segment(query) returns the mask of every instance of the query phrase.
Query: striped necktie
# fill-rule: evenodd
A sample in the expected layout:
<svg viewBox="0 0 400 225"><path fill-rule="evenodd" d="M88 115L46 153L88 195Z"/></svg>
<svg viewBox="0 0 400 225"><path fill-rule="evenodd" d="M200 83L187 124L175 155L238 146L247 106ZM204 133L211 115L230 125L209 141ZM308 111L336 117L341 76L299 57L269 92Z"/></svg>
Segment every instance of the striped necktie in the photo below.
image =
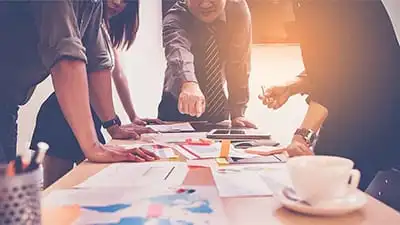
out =
<svg viewBox="0 0 400 225"><path fill-rule="evenodd" d="M205 53L204 68L206 80L205 90L204 93L206 101L206 106L205 115L208 121L212 121L217 120L224 117L225 111L225 106L227 99L225 95L224 90L221 60L220 59L220 54L217 42L215 35L215 26L209 26L208 30L210 34L205 46Z"/></svg>

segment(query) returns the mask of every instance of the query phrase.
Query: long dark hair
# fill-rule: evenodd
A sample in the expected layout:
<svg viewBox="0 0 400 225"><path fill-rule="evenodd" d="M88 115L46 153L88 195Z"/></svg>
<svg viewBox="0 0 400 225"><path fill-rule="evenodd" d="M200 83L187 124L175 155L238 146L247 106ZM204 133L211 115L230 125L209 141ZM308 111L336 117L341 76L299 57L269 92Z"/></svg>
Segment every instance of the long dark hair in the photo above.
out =
<svg viewBox="0 0 400 225"><path fill-rule="evenodd" d="M133 43L136 37L137 32L139 27L139 0L125 0L126 4L125 9L117 15L110 17L108 15L108 8L106 2L104 5L104 16L106 23L107 28L113 47L118 48L129 49Z"/></svg>

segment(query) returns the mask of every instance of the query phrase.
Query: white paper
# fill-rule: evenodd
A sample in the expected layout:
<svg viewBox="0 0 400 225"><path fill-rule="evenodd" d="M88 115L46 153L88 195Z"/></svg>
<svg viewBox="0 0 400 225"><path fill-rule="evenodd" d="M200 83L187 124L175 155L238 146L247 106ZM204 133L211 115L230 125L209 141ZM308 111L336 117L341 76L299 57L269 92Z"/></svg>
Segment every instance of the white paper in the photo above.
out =
<svg viewBox="0 0 400 225"><path fill-rule="evenodd" d="M188 160L191 160L198 159L198 157L189 152L185 149L178 145L177 146L176 144L175 149Z"/></svg>
<svg viewBox="0 0 400 225"><path fill-rule="evenodd" d="M188 224L205 225L226 225L227 222L220 199L219 199L215 188L211 187L187 186L176 188L162 188L158 187L138 188L108 188L86 189L75 189L55 191L45 198L45 207L58 206L79 205L81 209L81 214L77 221L75 221L74 225L99 224L168 224L177 224L184 225Z"/></svg>
<svg viewBox="0 0 400 225"><path fill-rule="evenodd" d="M80 184L76 187L86 188L101 187L139 187L157 185L163 185L172 186L181 185L188 171L188 168L186 164L182 162L169 162L161 162L141 163L118 163L112 164Z"/></svg>
<svg viewBox="0 0 400 225"><path fill-rule="evenodd" d="M187 139L191 138L192 139L199 139L206 138L207 133L203 132L190 132L188 133L161 133L157 134L153 133L147 134L142 134L141 136L141 140L149 142L150 141L160 143L184 143Z"/></svg>
<svg viewBox="0 0 400 225"><path fill-rule="evenodd" d="M186 155L188 153L192 156L188 159L199 159L216 158L220 157L221 147L221 143L218 143L220 142L209 145L182 145L184 149L180 149L177 151L186 151ZM229 154L230 157L249 158L257 157L257 155L246 153L242 150L235 149L231 144Z"/></svg>
<svg viewBox="0 0 400 225"><path fill-rule="evenodd" d="M192 132L196 130L191 126L191 124L187 122L183 123L179 123L162 125L147 125L146 127L150 128L155 131L158 132Z"/></svg>
<svg viewBox="0 0 400 225"><path fill-rule="evenodd" d="M291 185L289 175L284 164L261 164L259 165L237 165L218 167L212 169L212 172L220 197L237 197L260 196L272 196L273 193L267 184L261 176L266 176L278 181L283 184L287 185Z"/></svg>
<svg viewBox="0 0 400 225"><path fill-rule="evenodd" d="M142 144L134 144L128 145L126 144L122 145L118 145L127 149L138 148L143 148L156 154L161 159L168 159L177 157L177 156L174 151L170 145L153 143L146 143ZM154 148L151 146L155 146L156 145L163 146L160 148Z"/></svg>

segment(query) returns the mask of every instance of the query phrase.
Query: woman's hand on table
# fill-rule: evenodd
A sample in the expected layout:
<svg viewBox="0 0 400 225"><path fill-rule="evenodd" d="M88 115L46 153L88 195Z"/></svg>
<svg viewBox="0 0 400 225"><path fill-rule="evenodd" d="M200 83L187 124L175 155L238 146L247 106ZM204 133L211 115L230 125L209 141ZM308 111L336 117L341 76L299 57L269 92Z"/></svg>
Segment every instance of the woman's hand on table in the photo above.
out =
<svg viewBox="0 0 400 225"><path fill-rule="evenodd" d="M113 139L137 139L139 138L141 134L148 133L155 133L152 129L132 123L132 124L123 125L119 126L113 126L107 129L108 132Z"/></svg>
<svg viewBox="0 0 400 225"><path fill-rule="evenodd" d="M294 136L291 143L286 147L270 151L264 154L260 154L265 156L269 155L280 154L285 154L290 157L300 156L305 155L313 155L313 153L306 143L303 138L298 136Z"/></svg>
<svg viewBox="0 0 400 225"><path fill-rule="evenodd" d="M143 118L135 117L134 121L133 119L132 122L134 124L143 126L151 124L160 125L165 124L165 122L156 118L155 119L149 118Z"/></svg>
<svg viewBox="0 0 400 225"><path fill-rule="evenodd" d="M90 149L85 150L85 154L89 161L93 162L102 163L125 162L137 162L154 161L160 158L152 152L144 149L135 148L131 149L127 149L123 147L114 145L103 145L98 143Z"/></svg>

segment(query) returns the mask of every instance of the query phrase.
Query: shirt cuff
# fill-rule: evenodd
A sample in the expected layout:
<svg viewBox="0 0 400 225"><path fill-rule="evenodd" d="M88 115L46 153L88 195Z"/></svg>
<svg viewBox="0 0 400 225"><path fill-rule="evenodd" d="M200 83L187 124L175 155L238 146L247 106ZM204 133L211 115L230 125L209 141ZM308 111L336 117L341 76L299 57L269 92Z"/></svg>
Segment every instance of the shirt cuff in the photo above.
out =
<svg viewBox="0 0 400 225"><path fill-rule="evenodd" d="M239 117L243 117L245 116L245 112L247 108L247 105L244 105L240 106L236 106L232 108L230 113L231 119L234 119Z"/></svg>
<svg viewBox="0 0 400 225"><path fill-rule="evenodd" d="M86 65L87 63L87 58L85 52L86 50L81 43L81 40L77 38L66 38L58 42L58 44L54 47L49 48L49 47L42 49L46 49L43 53L43 57L42 59L44 64L49 71L60 59L61 59L65 57L84 61Z"/></svg>

